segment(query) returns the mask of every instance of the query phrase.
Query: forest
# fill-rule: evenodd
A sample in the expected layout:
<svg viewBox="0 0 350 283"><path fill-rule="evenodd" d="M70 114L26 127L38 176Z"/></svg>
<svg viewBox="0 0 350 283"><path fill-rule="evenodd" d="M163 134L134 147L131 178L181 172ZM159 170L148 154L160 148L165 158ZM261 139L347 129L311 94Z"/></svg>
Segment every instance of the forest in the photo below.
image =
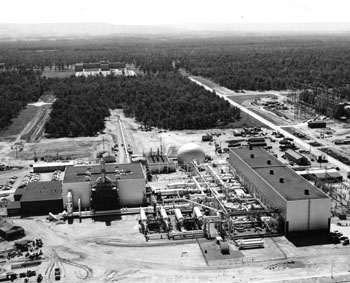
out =
<svg viewBox="0 0 350 283"><path fill-rule="evenodd" d="M0 130L6 128L11 122L27 104L29 102L37 101L40 96L44 93L44 91L42 83L43 79L37 76L37 74L31 70L17 70L19 71L4 72L0 72Z"/></svg>
<svg viewBox="0 0 350 283"><path fill-rule="evenodd" d="M109 116L109 109L122 108L126 116L133 117L145 127L156 127L173 130L178 129L202 129L216 126L217 124L224 125L239 118L239 109L231 107L229 103L176 73L161 73L161 75L156 75L132 78L128 77L113 77L105 78L99 77L77 78L73 77L63 80L58 83L54 80L48 82L47 88L53 91L58 99L53 105L50 121L46 125L46 133L53 137L59 137L92 136L104 129L104 119Z"/></svg>
<svg viewBox="0 0 350 283"><path fill-rule="evenodd" d="M61 38L30 41L0 41L0 94L2 114L0 124L0 128L5 128L28 102L36 100L43 92L53 90L58 98L54 104L50 122L46 126L47 132L53 136L94 135L103 128L104 118L108 116L108 109L115 107L123 108L127 116L133 116L143 124L173 129L196 128L211 127L237 118L237 111L231 110L213 95L203 92L178 74L180 69L185 70L190 74L209 78L223 86L236 90L276 90L300 88L303 83L338 89L344 99L350 100L349 80L350 76L350 37L346 35L307 35L249 36L235 35L206 37L181 37L160 35L143 37L116 37L82 38L78 40ZM62 72L80 62L97 62L102 61L133 63L145 75L135 78L90 78L86 79L66 78L46 78L42 72L46 68ZM217 113L223 114L219 119Z"/></svg>

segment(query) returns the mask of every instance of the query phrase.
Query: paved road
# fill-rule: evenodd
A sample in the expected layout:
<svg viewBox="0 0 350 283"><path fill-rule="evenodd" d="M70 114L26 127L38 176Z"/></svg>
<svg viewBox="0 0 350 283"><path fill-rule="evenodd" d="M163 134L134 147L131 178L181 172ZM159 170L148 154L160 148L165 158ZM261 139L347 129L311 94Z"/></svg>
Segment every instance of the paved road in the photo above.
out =
<svg viewBox="0 0 350 283"><path fill-rule="evenodd" d="M208 86L192 77L189 77L190 80L210 91L215 91L216 94L221 97L227 101L232 105L239 108L244 112L261 122L272 129L281 133L286 137L293 138L295 143L301 148L303 148L306 150L310 150L311 153L317 156L323 155L327 158L328 162L333 164L334 166L339 167L342 174L346 177L346 173L350 171L350 166L347 165L334 158L312 146L299 138L291 134L285 130L280 126L274 124L255 113L251 111L245 107L235 102L222 93L219 88L211 88Z"/></svg>

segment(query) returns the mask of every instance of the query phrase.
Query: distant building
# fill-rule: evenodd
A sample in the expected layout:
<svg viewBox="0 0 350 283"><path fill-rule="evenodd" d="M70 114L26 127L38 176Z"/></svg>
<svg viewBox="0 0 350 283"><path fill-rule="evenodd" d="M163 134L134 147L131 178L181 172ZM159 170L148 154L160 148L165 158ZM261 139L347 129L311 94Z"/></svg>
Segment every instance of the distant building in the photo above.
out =
<svg viewBox="0 0 350 283"><path fill-rule="evenodd" d="M259 137L254 137L252 138L248 138L247 140L248 146L266 146L267 144L265 140L265 138Z"/></svg>
<svg viewBox="0 0 350 283"><path fill-rule="evenodd" d="M79 77L84 76L84 77L93 76L103 76L105 77L110 75L117 76L136 76L136 75L135 71L130 69L130 66L125 63L121 62L113 62L103 61L99 63L79 63L75 64L75 76Z"/></svg>
<svg viewBox="0 0 350 283"><path fill-rule="evenodd" d="M64 171L67 166L71 166L74 164L71 160L70 162L44 162L34 163L33 166L33 172L36 173L45 173L57 171L57 170Z"/></svg>
<svg viewBox="0 0 350 283"><path fill-rule="evenodd" d="M326 122L324 121L311 121L309 122L308 123L308 127L311 128L326 128Z"/></svg>
<svg viewBox="0 0 350 283"><path fill-rule="evenodd" d="M310 165L310 163L308 159L303 155L291 149L289 149L285 152L285 156L288 160L293 162L297 164L298 165L304 166L305 165Z"/></svg>
<svg viewBox="0 0 350 283"><path fill-rule="evenodd" d="M213 141L213 136L211 135L203 135L202 138L202 142L209 142Z"/></svg>
<svg viewBox="0 0 350 283"><path fill-rule="evenodd" d="M171 173L176 171L176 169L175 162L167 157L167 156L159 154L154 154L147 156L146 161L147 159L147 164L149 172L152 174Z"/></svg>

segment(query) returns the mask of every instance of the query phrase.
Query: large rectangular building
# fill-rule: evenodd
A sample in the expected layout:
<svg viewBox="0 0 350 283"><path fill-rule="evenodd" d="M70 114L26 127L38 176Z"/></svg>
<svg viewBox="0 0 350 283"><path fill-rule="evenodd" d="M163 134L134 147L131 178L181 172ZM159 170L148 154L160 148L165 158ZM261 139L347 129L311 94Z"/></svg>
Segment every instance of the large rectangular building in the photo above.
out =
<svg viewBox="0 0 350 283"><path fill-rule="evenodd" d="M30 182L24 190L21 199L20 197L21 210L22 212L32 214L46 214L50 212L55 213L59 213L63 211L62 190L62 183L58 181L50 181L46 182Z"/></svg>
<svg viewBox="0 0 350 283"><path fill-rule="evenodd" d="M145 192L146 184L144 172L140 163L118 164L105 164L105 174L115 185L118 189L120 206L125 207L139 206L144 204L145 198ZM78 208L78 203L80 198L81 209L90 209L91 205L92 185L97 179L101 177L101 169L100 165L86 165L82 166L67 166L62 186L64 207L66 207L67 200L66 198L69 191L72 192L74 208Z"/></svg>
<svg viewBox="0 0 350 283"><path fill-rule="evenodd" d="M319 230L329 231L331 212L331 201L328 196L263 149L250 147L252 148L238 148L230 149L230 157L229 161L239 177L251 194L260 199L268 206L279 208L284 219L284 229L285 233Z"/></svg>

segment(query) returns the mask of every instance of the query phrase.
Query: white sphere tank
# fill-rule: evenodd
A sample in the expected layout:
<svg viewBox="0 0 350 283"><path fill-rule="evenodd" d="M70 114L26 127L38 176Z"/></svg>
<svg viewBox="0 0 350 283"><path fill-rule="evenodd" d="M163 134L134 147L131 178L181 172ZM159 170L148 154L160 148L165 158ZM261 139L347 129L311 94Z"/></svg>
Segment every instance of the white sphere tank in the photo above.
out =
<svg viewBox="0 0 350 283"><path fill-rule="evenodd" d="M180 147L178 151L177 156L178 164L181 166L187 166L191 165L191 161L194 160L199 164L203 163L205 159L205 153L202 148L198 145L194 143L187 143Z"/></svg>

